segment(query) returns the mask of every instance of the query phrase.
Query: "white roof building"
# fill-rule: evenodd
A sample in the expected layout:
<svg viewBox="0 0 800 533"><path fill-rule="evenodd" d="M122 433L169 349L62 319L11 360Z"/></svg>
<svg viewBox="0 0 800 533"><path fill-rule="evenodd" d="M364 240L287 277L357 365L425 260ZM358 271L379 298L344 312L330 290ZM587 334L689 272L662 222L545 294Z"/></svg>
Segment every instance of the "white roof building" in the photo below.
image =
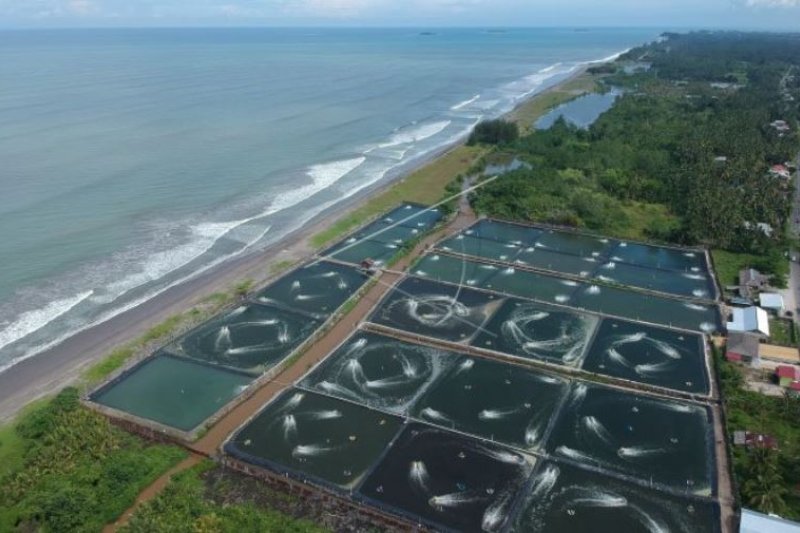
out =
<svg viewBox="0 0 800 533"><path fill-rule="evenodd" d="M784 310L785 306L783 296L777 293L761 293L759 297L760 301L760 306L763 308L780 312Z"/></svg>
<svg viewBox="0 0 800 533"><path fill-rule="evenodd" d="M740 533L800 533L800 524L777 517L770 516L747 509L742 509L741 523L740 528Z"/></svg>
<svg viewBox="0 0 800 533"><path fill-rule="evenodd" d="M754 332L769 337L770 333L769 326L769 318L767 312L759 307L753 306L745 308L732 308L732 319L727 323L727 330L738 332Z"/></svg>

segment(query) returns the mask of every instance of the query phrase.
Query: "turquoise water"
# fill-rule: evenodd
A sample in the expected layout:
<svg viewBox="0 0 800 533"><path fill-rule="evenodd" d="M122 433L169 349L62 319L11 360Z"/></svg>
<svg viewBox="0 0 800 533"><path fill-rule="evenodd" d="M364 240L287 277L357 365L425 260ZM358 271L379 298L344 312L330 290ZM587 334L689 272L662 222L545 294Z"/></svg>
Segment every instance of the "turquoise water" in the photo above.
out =
<svg viewBox="0 0 800 533"><path fill-rule="evenodd" d="M477 30L443 30L427 37L412 29L381 30L153 29L133 30L12 31L0 33L0 159L3 169L0 178L0 369L85 326L101 321L227 258L263 248L313 217L372 185L391 178L438 149L461 138L476 121L508 111L523 97L566 77L580 63L606 57L657 36L656 30L516 30L500 33Z"/></svg>

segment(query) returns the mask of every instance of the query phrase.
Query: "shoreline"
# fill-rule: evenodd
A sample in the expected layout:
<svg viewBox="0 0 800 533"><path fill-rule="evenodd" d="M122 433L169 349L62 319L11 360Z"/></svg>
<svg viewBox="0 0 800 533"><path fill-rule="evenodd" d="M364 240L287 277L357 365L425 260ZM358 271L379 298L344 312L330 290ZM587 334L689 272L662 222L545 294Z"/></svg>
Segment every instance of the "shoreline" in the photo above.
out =
<svg viewBox="0 0 800 533"><path fill-rule="evenodd" d="M265 249L232 258L192 278L167 289L148 300L109 319L78 332L59 343L15 364L0 374L0 391L5 392L0 402L0 424L11 421L21 409L30 403L79 382L87 369L109 356L113 350L142 336L146 331L171 317L190 309L212 294L227 291L244 280L252 279L255 287L261 286L269 280L283 274L274 272L275 265L291 262L292 267L312 257L321 249L312 244L314 237L335 224L343 221L404 182L407 178L434 166L465 147L465 138L436 150L412 163L395 177L367 188L318 215ZM529 119L521 110L530 107L536 108L536 103L559 91L574 93L577 89L567 90L567 86L585 75L592 64L581 64L564 78L521 100L514 108L501 117L518 122ZM346 229L339 238L353 230L354 226ZM454 174L448 180L456 179Z"/></svg>

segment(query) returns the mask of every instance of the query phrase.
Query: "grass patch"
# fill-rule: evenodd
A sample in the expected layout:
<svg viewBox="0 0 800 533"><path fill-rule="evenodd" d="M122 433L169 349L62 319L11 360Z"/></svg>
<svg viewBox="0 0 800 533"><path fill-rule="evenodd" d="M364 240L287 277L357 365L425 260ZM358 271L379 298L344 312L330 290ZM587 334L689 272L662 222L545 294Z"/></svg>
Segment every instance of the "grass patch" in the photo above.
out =
<svg viewBox="0 0 800 533"><path fill-rule="evenodd" d="M778 318L771 318L769 322L770 332L770 339L773 344L790 347L797 347L797 335L796 326L793 320L789 320Z"/></svg>
<svg viewBox="0 0 800 533"><path fill-rule="evenodd" d="M189 531L201 532L222 531L277 531L289 533L312 533L326 531L310 521L293 517L272 507L297 505L291 498L286 498L254 480L220 478L216 482L208 479L215 464L207 461L188 470L175 475L165 490L154 499L141 506L135 513L128 524L119 531L130 533Z"/></svg>
<svg viewBox="0 0 800 533"><path fill-rule="evenodd" d="M75 388L66 388L55 397L29 408L15 420L13 424L0 430L3 441L0 475L0 531L100 531L104 525L118 518L133 502L141 490L186 456L186 452L175 446L151 445L111 425L105 417L82 406Z"/></svg>
<svg viewBox="0 0 800 533"><path fill-rule="evenodd" d="M270 266L270 274L276 275L286 271L295 265L295 261L291 260L284 260L279 262L275 263Z"/></svg>
<svg viewBox="0 0 800 533"><path fill-rule="evenodd" d="M441 200L448 184L467 171L488 151L486 147L470 147L461 145L457 147L398 182L382 193L371 199L345 217L338 220L327 229L311 237L312 246L319 248L344 235L370 219L379 215L404 201L416 202L427 205L434 204Z"/></svg>
<svg viewBox="0 0 800 533"><path fill-rule="evenodd" d="M739 281L739 271L745 269L749 268L758 263L759 259L757 256L743 253L738 253L715 249L711 251L717 275L723 288L727 286L738 285Z"/></svg>

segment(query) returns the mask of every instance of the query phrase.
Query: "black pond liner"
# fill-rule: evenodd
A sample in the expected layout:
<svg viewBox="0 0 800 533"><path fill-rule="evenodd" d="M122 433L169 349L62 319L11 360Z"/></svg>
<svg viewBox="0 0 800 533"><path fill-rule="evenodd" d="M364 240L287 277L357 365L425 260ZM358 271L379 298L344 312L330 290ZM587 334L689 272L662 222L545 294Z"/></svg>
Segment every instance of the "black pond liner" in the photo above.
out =
<svg viewBox="0 0 800 533"><path fill-rule="evenodd" d="M358 489L359 495L374 506L428 525L438 530L459 531L500 531L509 518L509 513L517 493L524 485L532 470L533 458L495 444L484 442L418 423L409 423L387 453Z"/></svg>
<svg viewBox="0 0 800 533"><path fill-rule="evenodd" d="M663 487L667 490L704 495L717 494L716 459L714 445L712 412L709 406L645 396L603 386L576 382L555 423L546 447L549 455L631 478L643 480L654 487Z"/></svg>
<svg viewBox="0 0 800 533"><path fill-rule="evenodd" d="M338 492L346 492L353 489L375 463L400 430L402 419L352 403L298 389L289 389L268 404L252 419L234 434L225 445L225 452L246 462L304 481L308 481Z"/></svg>
<svg viewBox="0 0 800 533"><path fill-rule="evenodd" d="M722 530L719 503L704 498L668 493L559 461L545 460L537 463L536 470L514 508L514 519L508 530L514 533L527 533L533 531L544 533L594 533L599 532L652 533L656 531L671 531L685 533L718 533Z"/></svg>

